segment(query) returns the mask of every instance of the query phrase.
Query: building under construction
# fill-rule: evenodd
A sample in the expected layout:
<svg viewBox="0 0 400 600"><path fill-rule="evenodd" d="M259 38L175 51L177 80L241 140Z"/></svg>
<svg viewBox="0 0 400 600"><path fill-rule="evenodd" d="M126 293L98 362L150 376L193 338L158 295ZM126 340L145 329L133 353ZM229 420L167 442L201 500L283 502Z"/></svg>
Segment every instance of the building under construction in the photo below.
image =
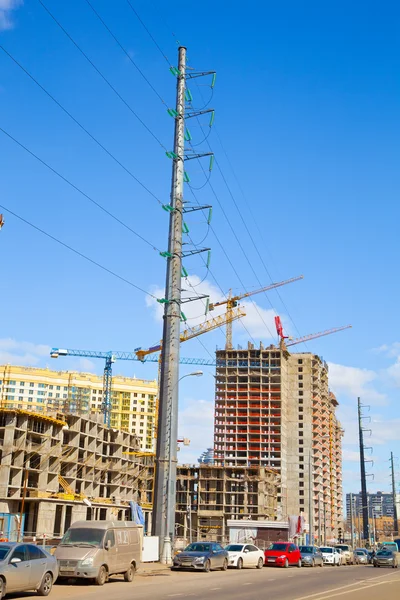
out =
<svg viewBox="0 0 400 600"><path fill-rule="evenodd" d="M67 414L44 415L16 409L0 409L0 513L24 515L23 531L28 535L54 537L62 535L72 522L80 519L121 520L130 519L131 501L140 504L146 514L146 523L150 527L153 486L153 457L144 456L140 451L140 438L134 434L105 427L102 422L102 415L90 415L82 416Z"/></svg>
<svg viewBox="0 0 400 600"><path fill-rule="evenodd" d="M327 364L318 356L311 353L290 354L283 342L280 347L256 348L250 343L247 349L217 350L215 418L214 425L214 461L217 466L251 468L265 467L276 470L279 474L278 499L278 520L293 515L304 514L309 522L311 509L315 539L334 539L337 535L337 529L343 518L341 447L342 430L335 414L338 403L334 395L329 392ZM311 499L309 493L311 477Z"/></svg>
<svg viewBox="0 0 400 600"><path fill-rule="evenodd" d="M224 542L228 540L227 521L235 519L270 520L276 520L276 504L278 481L277 473L268 468L257 466L253 467L241 466L226 467L202 464L178 466L177 481L176 516L176 529L175 533L177 538L199 540L204 539Z"/></svg>

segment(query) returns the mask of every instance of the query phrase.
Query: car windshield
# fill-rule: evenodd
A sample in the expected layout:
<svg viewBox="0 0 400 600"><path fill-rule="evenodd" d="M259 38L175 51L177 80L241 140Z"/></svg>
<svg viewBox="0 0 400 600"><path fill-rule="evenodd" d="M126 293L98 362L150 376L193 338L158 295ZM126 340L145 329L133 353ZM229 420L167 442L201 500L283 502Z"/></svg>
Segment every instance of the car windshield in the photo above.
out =
<svg viewBox="0 0 400 600"><path fill-rule="evenodd" d="M0 546L0 560L4 560L8 553L9 553L10 549L10 547L8 546Z"/></svg>
<svg viewBox="0 0 400 600"><path fill-rule="evenodd" d="M341 550L344 551L348 551L350 550L349 546L345 545L337 545L336 548Z"/></svg>
<svg viewBox="0 0 400 600"><path fill-rule="evenodd" d="M92 546L99 547L103 539L106 530L99 529L87 528L70 528L67 532L62 539L60 545L63 546Z"/></svg>
<svg viewBox="0 0 400 600"><path fill-rule="evenodd" d="M191 544L185 548L185 551L194 552L209 552L211 549L211 544L195 543Z"/></svg>
<svg viewBox="0 0 400 600"><path fill-rule="evenodd" d="M286 551L287 547L287 545L283 543L274 543L269 546L268 550L285 551Z"/></svg>
<svg viewBox="0 0 400 600"><path fill-rule="evenodd" d="M362 551L356 551L357 556L358 555L365 556L365 553Z"/></svg>
<svg viewBox="0 0 400 600"><path fill-rule="evenodd" d="M380 550L382 551L378 551L376 556L384 556L382 557L392 556L392 551L388 550Z"/></svg>
<svg viewBox="0 0 400 600"><path fill-rule="evenodd" d="M333 553L333 548L329 547L321 547L320 549L322 553Z"/></svg>
<svg viewBox="0 0 400 600"><path fill-rule="evenodd" d="M309 554L313 553L313 547L309 546L300 546L299 548L301 553L305 554Z"/></svg>
<svg viewBox="0 0 400 600"><path fill-rule="evenodd" d="M227 546L224 548L228 551L235 552L241 552L243 548L243 545L231 544Z"/></svg>

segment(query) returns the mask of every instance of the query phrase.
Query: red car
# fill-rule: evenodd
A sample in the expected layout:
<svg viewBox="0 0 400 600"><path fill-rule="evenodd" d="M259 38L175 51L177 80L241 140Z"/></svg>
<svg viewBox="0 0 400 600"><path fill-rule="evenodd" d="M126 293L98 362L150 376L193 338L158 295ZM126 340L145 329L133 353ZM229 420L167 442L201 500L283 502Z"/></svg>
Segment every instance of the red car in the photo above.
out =
<svg viewBox="0 0 400 600"><path fill-rule="evenodd" d="M264 552L264 562L265 566L278 566L288 568L290 565L300 567L302 566L300 549L295 544L288 542L275 542L266 550Z"/></svg>

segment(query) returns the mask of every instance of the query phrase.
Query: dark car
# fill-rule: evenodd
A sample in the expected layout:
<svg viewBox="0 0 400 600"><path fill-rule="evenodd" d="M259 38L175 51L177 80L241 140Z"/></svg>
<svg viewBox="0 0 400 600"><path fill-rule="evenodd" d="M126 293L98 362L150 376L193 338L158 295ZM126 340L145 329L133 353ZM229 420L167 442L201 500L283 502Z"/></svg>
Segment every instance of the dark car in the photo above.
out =
<svg viewBox="0 0 400 600"><path fill-rule="evenodd" d="M271 544L268 549L264 551L264 558L265 556L264 564L267 566L278 566L287 568L291 565L299 567L303 566L299 548L295 544L288 542L276 542Z"/></svg>
<svg viewBox="0 0 400 600"><path fill-rule="evenodd" d="M394 568L398 568L398 563L396 553L389 550L379 550L374 557L373 562L374 567L378 567L385 566Z"/></svg>
<svg viewBox="0 0 400 600"><path fill-rule="evenodd" d="M319 548L314 546L300 546L299 548L301 556L302 566L309 566L313 567L318 566L323 567L324 563L322 554Z"/></svg>
<svg viewBox="0 0 400 600"><path fill-rule="evenodd" d="M186 569L201 570L207 572L213 569L220 569L226 571L228 567L229 554L220 544L213 542L195 542L186 547L185 549L174 557L172 570Z"/></svg>

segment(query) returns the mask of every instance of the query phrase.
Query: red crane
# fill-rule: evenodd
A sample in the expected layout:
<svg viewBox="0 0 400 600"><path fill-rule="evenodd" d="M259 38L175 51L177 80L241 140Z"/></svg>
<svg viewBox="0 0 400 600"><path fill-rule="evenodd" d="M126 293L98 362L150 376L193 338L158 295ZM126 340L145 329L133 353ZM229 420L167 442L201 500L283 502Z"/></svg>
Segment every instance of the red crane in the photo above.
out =
<svg viewBox="0 0 400 600"><path fill-rule="evenodd" d="M279 316L275 316L275 322L277 333L280 339L280 345L281 349L285 349L290 346L305 342L321 337L335 333L352 327L352 325L347 325L307 335L299 338L293 339L288 337L284 335L282 322ZM286 344L285 339L289 340Z"/></svg>

